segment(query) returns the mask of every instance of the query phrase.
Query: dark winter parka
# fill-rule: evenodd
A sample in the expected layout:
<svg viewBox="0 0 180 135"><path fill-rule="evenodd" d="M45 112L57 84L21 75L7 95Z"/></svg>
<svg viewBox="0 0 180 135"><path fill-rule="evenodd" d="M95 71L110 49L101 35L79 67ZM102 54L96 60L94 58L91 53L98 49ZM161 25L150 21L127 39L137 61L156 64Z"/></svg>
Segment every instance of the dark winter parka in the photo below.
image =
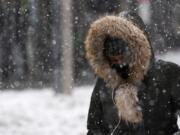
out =
<svg viewBox="0 0 180 135"><path fill-rule="evenodd" d="M85 43L87 59L88 59L92 68L98 77L91 99L89 111L87 127L88 129L88 135L171 135L178 131L177 120L177 112L180 108L180 68L178 65L160 60L155 60L148 36L139 24L135 24L137 22L132 20L135 18L130 19L123 15L121 16L107 16L99 19L92 24L86 39ZM128 47L132 50L131 62L129 65L129 77L125 79L120 76L114 69L113 70L103 52L104 48L104 40L108 36L119 38L128 43Z"/></svg>

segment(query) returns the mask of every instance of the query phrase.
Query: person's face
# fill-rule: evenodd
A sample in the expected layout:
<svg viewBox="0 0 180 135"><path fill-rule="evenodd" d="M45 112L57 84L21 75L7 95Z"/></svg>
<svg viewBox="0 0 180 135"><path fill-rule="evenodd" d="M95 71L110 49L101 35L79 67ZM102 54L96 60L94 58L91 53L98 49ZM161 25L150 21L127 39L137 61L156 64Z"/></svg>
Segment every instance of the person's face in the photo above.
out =
<svg viewBox="0 0 180 135"><path fill-rule="evenodd" d="M104 43L104 49L105 47L104 53L106 57L109 62L109 63L112 68L114 67L118 68L128 65L129 61L130 63L130 58L131 52L129 47L127 43L123 40L118 38L108 37L107 37Z"/></svg>
<svg viewBox="0 0 180 135"><path fill-rule="evenodd" d="M129 76L129 66L127 62L126 61L125 55L123 54L119 54L114 56L109 56L109 63L112 69L116 70L116 71L122 78L127 79Z"/></svg>
<svg viewBox="0 0 180 135"><path fill-rule="evenodd" d="M109 61L111 66L115 64L119 64L119 65L123 64L123 60L124 58L123 54L118 54L120 55L110 56L109 57Z"/></svg>

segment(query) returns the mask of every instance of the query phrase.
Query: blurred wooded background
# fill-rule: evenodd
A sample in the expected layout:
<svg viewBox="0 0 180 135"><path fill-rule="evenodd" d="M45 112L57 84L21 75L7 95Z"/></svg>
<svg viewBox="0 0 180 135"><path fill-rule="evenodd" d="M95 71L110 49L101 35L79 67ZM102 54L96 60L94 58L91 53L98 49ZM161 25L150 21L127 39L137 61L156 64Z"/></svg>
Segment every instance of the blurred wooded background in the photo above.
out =
<svg viewBox="0 0 180 135"><path fill-rule="evenodd" d="M109 14L117 14L121 11L126 10L133 10L139 14L147 25L147 31L149 32L153 42L152 43L154 50L158 53L165 52L169 49L175 49L179 48L180 12L180 1L176 0L73 0L0 0L0 89L7 89L11 88L15 89L34 88L53 87L58 92L62 92L65 90L70 90L73 86L91 84L95 77L92 73L85 58L84 46L84 42L87 31L91 22L100 17Z"/></svg>

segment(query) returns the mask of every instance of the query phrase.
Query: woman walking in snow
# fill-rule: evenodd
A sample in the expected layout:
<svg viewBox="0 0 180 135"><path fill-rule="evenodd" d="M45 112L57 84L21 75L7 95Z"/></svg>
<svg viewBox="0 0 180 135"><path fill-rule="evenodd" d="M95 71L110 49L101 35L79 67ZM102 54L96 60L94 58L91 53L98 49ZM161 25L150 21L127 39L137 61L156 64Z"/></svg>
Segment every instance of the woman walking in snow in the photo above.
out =
<svg viewBox="0 0 180 135"><path fill-rule="evenodd" d="M88 135L167 135L171 135L178 131L177 120L176 114L180 106L180 67L176 64L159 60L155 60L151 44L142 19L137 14L130 12L121 12L119 16L106 16L99 19L92 24L87 36L85 43L87 60L88 59L92 68L98 77L91 99L89 111L87 127L88 129Z"/></svg>

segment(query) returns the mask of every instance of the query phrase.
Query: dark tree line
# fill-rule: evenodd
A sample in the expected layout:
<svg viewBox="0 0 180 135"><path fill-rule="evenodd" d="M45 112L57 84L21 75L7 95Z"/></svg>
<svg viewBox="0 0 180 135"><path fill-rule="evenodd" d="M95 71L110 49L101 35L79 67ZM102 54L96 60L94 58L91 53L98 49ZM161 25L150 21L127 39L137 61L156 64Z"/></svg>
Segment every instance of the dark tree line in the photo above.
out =
<svg viewBox="0 0 180 135"><path fill-rule="evenodd" d="M5 1L1 0L0 3L0 30L0 49L0 57L1 55L0 63L0 67L1 75L0 73L1 82L1 86L2 88L9 87L19 87L23 82L23 85L27 77L25 72L27 71L26 58L25 38L26 38L27 23L24 21L27 19L26 12L21 8L21 4L20 1L11 1L9 0Z"/></svg>
<svg viewBox="0 0 180 135"><path fill-rule="evenodd" d="M179 46L180 37L178 33L177 29L179 26L179 16L180 2L177 0L165 0L167 1L159 0L143 0L145 1L149 1L149 2L151 6L151 23L147 25L147 31L149 32L152 39L153 48L158 52L163 52L168 50L172 48L178 48ZM137 12L138 12L138 5L144 1L142 0L134 0L129 3L129 9L134 11Z"/></svg>
<svg viewBox="0 0 180 135"><path fill-rule="evenodd" d="M0 3L0 48L0 68L1 88L15 88L34 87L38 87L49 86L52 82L53 61L54 57L52 55L53 48L52 47L51 27L53 22L52 21L52 15L51 11L52 9L50 1L34 0L29 1L25 0L20 0L16 1L10 0L1 0Z"/></svg>
<svg viewBox="0 0 180 135"><path fill-rule="evenodd" d="M57 88L61 87L61 83L57 83L61 81L62 54L62 46L61 31L63 31L61 24L61 17L64 13L61 13L61 7L62 1L60 0L0 0L0 89L9 88L13 88L42 87L52 87ZM99 0L77 0L73 1L72 10L73 33L74 61L74 80L77 85L90 83L94 78L94 74L93 76L85 58L84 47L84 42L87 31L91 22L101 16L108 14L116 14L123 10L127 9L137 11L140 0ZM177 33L177 29L179 26L179 16L174 13L179 14L179 5L177 0L170 0L164 1L154 0L150 0L152 13L151 24L148 24L148 30L154 40L153 44L155 49L159 49L178 46L179 41L179 37ZM68 60L65 57L64 60Z"/></svg>

